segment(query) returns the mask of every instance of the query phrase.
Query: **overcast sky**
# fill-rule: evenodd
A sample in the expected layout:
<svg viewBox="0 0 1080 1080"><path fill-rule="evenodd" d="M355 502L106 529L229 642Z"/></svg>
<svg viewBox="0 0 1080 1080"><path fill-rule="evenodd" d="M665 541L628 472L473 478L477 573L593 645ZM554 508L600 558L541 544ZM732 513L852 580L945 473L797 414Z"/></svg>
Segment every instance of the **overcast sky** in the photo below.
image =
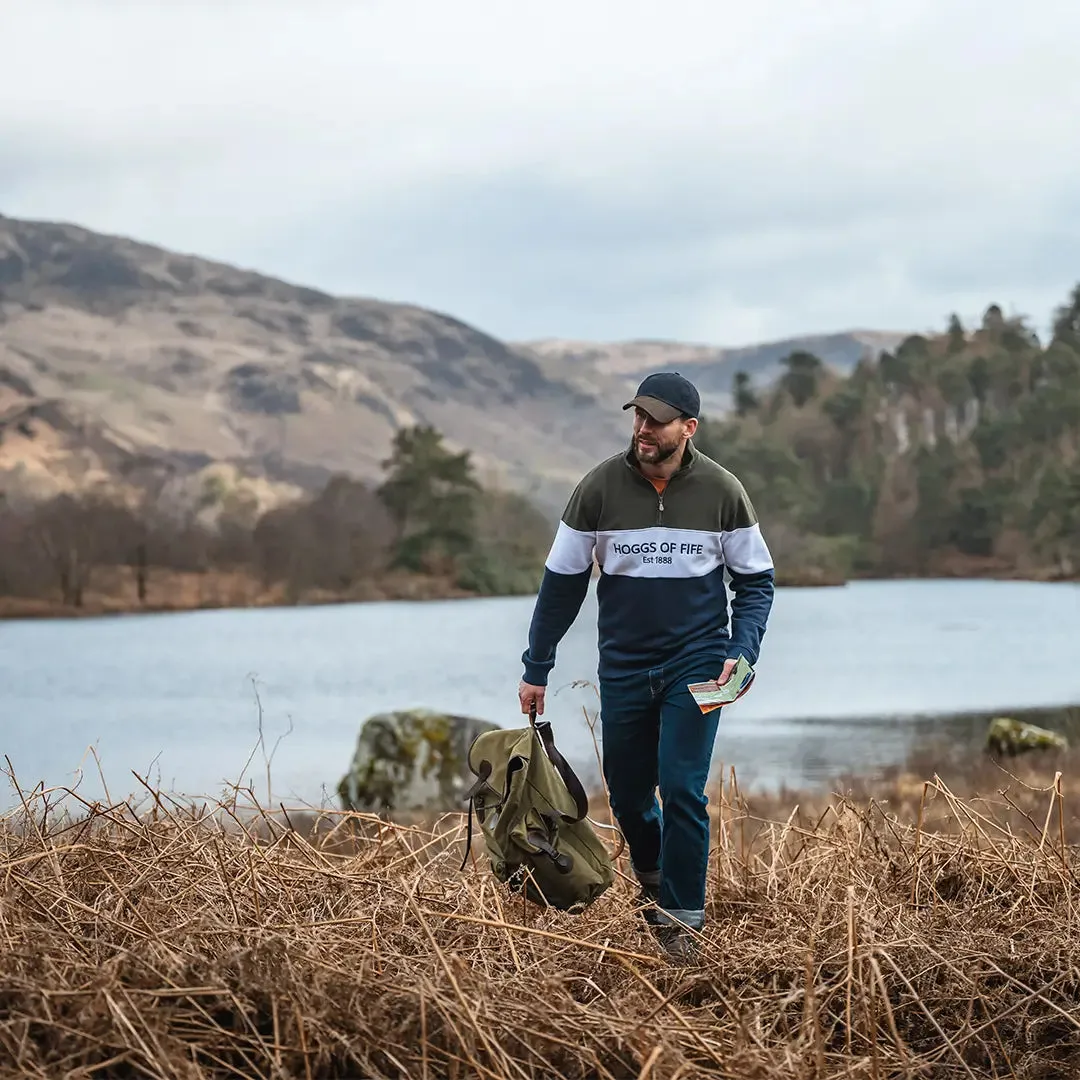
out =
<svg viewBox="0 0 1080 1080"><path fill-rule="evenodd" d="M941 327L950 310L975 319L990 301L1031 316L1039 327L1080 277L1080 5L1071 0L713 0L542 0L305 0L212 0L0 0L0 214L72 222L247 266L331 291L415 302L454 314L504 338L676 338L732 345L802 333L861 327L905 330Z"/></svg>

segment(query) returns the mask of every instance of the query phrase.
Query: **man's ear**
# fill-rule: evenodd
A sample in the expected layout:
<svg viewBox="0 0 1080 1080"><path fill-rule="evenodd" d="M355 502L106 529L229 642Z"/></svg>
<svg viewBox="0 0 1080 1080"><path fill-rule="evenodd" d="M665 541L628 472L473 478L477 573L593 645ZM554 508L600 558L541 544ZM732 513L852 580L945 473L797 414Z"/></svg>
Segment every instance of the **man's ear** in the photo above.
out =
<svg viewBox="0 0 1080 1080"><path fill-rule="evenodd" d="M698 422L697 418L690 418L684 422L685 427L684 428L685 433L688 438L693 437L698 427Z"/></svg>

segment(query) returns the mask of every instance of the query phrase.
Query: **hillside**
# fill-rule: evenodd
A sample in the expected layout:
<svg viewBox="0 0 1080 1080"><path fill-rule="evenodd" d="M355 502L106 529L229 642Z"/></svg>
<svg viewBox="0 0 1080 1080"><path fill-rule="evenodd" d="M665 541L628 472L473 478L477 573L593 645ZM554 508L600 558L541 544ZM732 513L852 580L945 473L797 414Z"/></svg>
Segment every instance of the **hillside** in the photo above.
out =
<svg viewBox="0 0 1080 1080"><path fill-rule="evenodd" d="M776 374L779 359L795 348L810 348L839 370L849 370L863 355L900 340L898 335L855 332L735 349L657 342L588 345L554 340L525 344L507 344L446 315L406 304L338 297L230 266L66 224L0 218L0 471L6 492L45 495L109 478L198 478L224 463L247 481L264 509L304 491L317 491L334 471L376 481L396 430L415 424L432 424L452 447L468 449L484 484L527 493L551 515L561 508L569 487L586 468L626 440L626 421L618 407L646 370L677 366L700 382L707 410L727 409L733 369L741 367L764 379Z"/></svg>
<svg viewBox="0 0 1080 1080"><path fill-rule="evenodd" d="M275 479L314 489L336 470L373 478L399 426L434 424L453 445L470 448L483 479L560 503L569 482L624 438L619 411L601 396L623 393L603 376L580 379L571 365L532 357L446 315L403 304L340 298L221 264L68 225L0 219L0 469L20 471L23 483L37 488L78 487L86 478L114 471L146 448L181 470L223 460Z"/></svg>

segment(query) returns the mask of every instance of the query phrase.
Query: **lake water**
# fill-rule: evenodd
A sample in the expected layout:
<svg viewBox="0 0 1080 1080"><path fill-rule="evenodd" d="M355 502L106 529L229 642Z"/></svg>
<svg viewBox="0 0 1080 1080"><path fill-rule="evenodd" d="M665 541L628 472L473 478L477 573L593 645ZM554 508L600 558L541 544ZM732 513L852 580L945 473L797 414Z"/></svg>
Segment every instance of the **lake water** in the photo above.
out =
<svg viewBox="0 0 1080 1080"><path fill-rule="evenodd" d="M407 602L0 623L0 757L9 756L20 785L70 785L81 769L80 794L96 799L102 792L89 746L97 748L113 798L140 790L131 769L176 793L215 796L239 776L258 739L258 689L267 751L283 734L272 765L273 798L318 804L331 799L365 717L382 710L418 706L470 713L509 727L523 722L515 696L533 598L417 603ZM874 771L903 759L914 739L929 729L948 729L939 714L1080 703L1080 585L936 580L854 583L842 588L778 590L754 689L725 713L717 743L715 763L734 764L743 786L825 784L843 770ZM595 595L593 589L561 648L546 711L565 754L587 775L595 775L595 750L582 709L596 710L595 690L566 688L572 681L596 678ZM258 753L247 774L265 794L265 769ZM0 805L11 806L14 790L2 784Z"/></svg>

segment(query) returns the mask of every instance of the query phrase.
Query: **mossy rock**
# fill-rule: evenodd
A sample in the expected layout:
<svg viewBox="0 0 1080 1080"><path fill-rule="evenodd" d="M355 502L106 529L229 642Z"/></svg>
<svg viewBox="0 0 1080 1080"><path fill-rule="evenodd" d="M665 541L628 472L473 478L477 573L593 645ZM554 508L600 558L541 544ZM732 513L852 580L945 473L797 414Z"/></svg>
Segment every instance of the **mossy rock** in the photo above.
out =
<svg viewBox="0 0 1080 1080"><path fill-rule="evenodd" d="M1029 723L1006 717L997 717L990 721L987 733L987 750L1000 757L1017 755L1034 750L1068 750L1068 742L1064 735Z"/></svg>
<svg viewBox="0 0 1080 1080"><path fill-rule="evenodd" d="M483 731L494 730L498 725L472 717L416 709L376 714L363 722L350 768L338 784L338 795L344 809L359 812L440 812L463 808L462 798L472 781L467 769L467 752L474 738Z"/></svg>

